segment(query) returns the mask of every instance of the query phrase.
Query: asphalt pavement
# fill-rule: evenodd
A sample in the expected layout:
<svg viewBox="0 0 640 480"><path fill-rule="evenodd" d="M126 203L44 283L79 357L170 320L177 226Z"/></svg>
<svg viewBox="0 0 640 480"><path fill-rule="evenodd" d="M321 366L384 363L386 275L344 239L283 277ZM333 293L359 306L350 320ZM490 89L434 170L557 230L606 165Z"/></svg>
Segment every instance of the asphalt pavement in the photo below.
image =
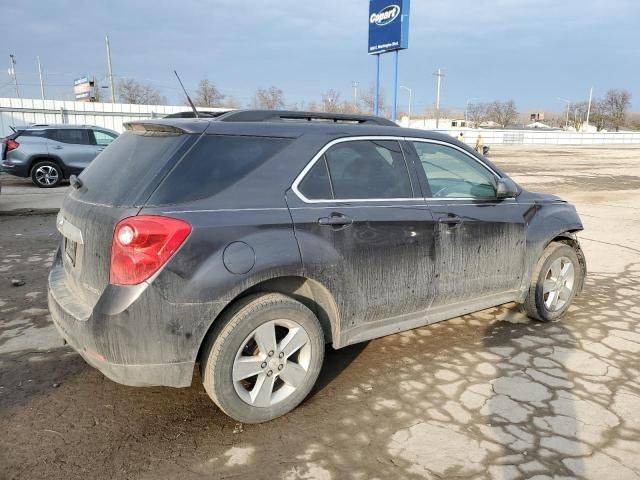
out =
<svg viewBox="0 0 640 480"><path fill-rule="evenodd" d="M64 196L69 186L66 182L59 187L48 189L39 188L32 183L30 179L15 177L4 173L0 173L0 214L23 212L31 210L45 211L52 210L57 210L61 207Z"/></svg>

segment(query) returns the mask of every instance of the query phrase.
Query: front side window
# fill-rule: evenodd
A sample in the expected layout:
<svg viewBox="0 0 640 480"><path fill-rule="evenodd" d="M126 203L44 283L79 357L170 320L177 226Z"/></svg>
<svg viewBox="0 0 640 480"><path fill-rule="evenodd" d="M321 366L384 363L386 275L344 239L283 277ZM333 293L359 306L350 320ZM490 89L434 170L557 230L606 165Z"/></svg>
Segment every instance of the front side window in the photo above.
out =
<svg viewBox="0 0 640 480"><path fill-rule="evenodd" d="M331 194L323 199L345 200L350 199L364 199L409 198L413 196L406 163L400 145L397 141L379 140L360 140L339 143L329 148L323 157L319 159L299 186L302 194L311 199L320 199L321 195Z"/></svg>
<svg viewBox="0 0 640 480"><path fill-rule="evenodd" d="M71 144L76 144L89 145L90 143L87 129L59 129L54 131L54 140L64 143Z"/></svg>
<svg viewBox="0 0 640 480"><path fill-rule="evenodd" d="M413 142L422 166L425 172L431 192L431 196L435 198L464 198L487 199L496 197L496 178L490 171L468 155L457 149L441 144L421 142Z"/></svg>
<svg viewBox="0 0 640 480"><path fill-rule="evenodd" d="M107 146L111 144L115 140L116 136L112 134L103 131L97 130L93 130L93 134L96 142L96 145L101 146Z"/></svg>

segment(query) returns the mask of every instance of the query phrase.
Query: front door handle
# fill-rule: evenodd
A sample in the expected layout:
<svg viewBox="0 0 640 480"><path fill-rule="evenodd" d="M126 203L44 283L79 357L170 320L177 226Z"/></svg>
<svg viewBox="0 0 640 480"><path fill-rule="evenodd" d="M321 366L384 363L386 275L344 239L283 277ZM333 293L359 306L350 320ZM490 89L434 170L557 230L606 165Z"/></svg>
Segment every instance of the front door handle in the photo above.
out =
<svg viewBox="0 0 640 480"><path fill-rule="evenodd" d="M63 147L58 145L56 145L51 148L58 149L63 149Z"/></svg>
<svg viewBox="0 0 640 480"><path fill-rule="evenodd" d="M344 227L352 224L353 220L345 215L339 214L333 214L328 217L323 217L318 219L318 224L322 226Z"/></svg>
<svg viewBox="0 0 640 480"><path fill-rule="evenodd" d="M462 218L456 215L450 215L450 216L439 218L438 223L453 226L459 225L463 222Z"/></svg>

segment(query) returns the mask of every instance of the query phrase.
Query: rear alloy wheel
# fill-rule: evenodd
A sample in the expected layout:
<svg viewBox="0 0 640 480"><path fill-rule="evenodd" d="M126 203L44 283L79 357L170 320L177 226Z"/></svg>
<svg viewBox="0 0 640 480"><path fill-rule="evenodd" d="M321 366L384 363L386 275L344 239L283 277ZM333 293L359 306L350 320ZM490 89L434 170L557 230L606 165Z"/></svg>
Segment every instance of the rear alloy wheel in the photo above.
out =
<svg viewBox="0 0 640 480"><path fill-rule="evenodd" d="M257 423L267 421L291 411L307 396L315 383L321 368L324 354L324 338L321 326L315 316L306 306L287 296L275 293L250 296L244 299L221 318L205 347L201 363L201 372L205 389L216 404L227 414L238 421L246 423Z"/></svg>
<svg viewBox="0 0 640 480"><path fill-rule="evenodd" d="M52 188L58 186L63 179L63 175L62 171L58 165L49 161L43 161L35 164L32 168L31 173L31 177L34 184L41 188Z"/></svg>
<svg viewBox="0 0 640 480"><path fill-rule="evenodd" d="M578 286L582 283L583 271L574 249L565 243L553 242L544 251L535 269L527 298L524 305L528 315L533 318L543 321L549 321L560 317L565 314L577 292Z"/></svg>

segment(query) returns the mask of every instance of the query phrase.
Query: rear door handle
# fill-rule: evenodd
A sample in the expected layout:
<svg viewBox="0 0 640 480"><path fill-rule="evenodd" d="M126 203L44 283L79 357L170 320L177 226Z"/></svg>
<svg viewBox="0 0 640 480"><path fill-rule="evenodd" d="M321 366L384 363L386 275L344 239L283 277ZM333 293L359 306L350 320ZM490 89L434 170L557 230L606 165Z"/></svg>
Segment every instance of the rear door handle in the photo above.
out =
<svg viewBox="0 0 640 480"><path fill-rule="evenodd" d="M352 219L344 215L340 214L333 214L328 217L323 217L318 219L318 224L322 226L326 226L343 227L351 225L354 221Z"/></svg>
<svg viewBox="0 0 640 480"><path fill-rule="evenodd" d="M63 149L63 147L58 145L56 145L51 148L58 149Z"/></svg>
<svg viewBox="0 0 640 480"><path fill-rule="evenodd" d="M438 220L438 223L442 224L451 225L459 225L463 222L462 218L456 215L452 215L452 216L443 217Z"/></svg>

